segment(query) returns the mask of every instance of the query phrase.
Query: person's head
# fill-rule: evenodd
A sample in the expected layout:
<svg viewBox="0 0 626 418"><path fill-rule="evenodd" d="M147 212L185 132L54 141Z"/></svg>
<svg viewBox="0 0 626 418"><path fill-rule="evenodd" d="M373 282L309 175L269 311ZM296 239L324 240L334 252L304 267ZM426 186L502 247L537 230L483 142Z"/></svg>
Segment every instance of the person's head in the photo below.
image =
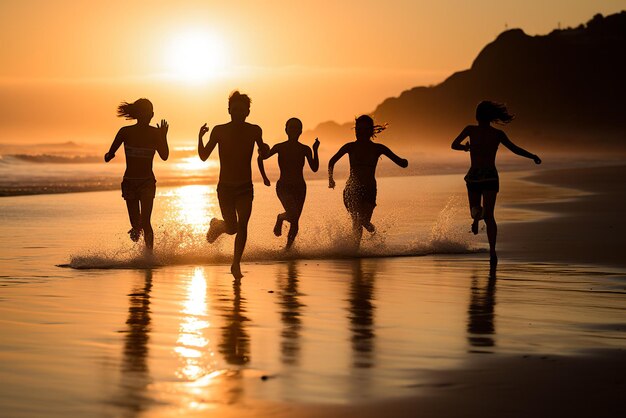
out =
<svg viewBox="0 0 626 418"><path fill-rule="evenodd" d="M251 100L249 96L245 94L241 94L237 89L229 96L228 106L228 110L232 120L242 122L246 119L250 112L250 108Z"/></svg>
<svg viewBox="0 0 626 418"><path fill-rule="evenodd" d="M286 123L285 127L285 131L290 140L295 138L297 140L300 136L302 132L303 126L301 121L297 118L294 117L289 119Z"/></svg>
<svg viewBox="0 0 626 418"><path fill-rule="evenodd" d="M373 120L370 116L366 115L361 115L355 119L355 131L357 139L370 139L374 137L379 133L386 129L386 125L375 125Z"/></svg>
<svg viewBox="0 0 626 418"><path fill-rule="evenodd" d="M504 104L499 103L491 101L483 101L478 104L476 111L476 120L480 123L489 123L493 122L500 123L508 123L512 121L515 115L510 114Z"/></svg>
<svg viewBox="0 0 626 418"><path fill-rule="evenodd" d="M139 122L149 123L153 116L154 115L152 102L145 98L141 98L132 103L122 102L118 107L117 111L118 117L123 117L130 120L135 119Z"/></svg>

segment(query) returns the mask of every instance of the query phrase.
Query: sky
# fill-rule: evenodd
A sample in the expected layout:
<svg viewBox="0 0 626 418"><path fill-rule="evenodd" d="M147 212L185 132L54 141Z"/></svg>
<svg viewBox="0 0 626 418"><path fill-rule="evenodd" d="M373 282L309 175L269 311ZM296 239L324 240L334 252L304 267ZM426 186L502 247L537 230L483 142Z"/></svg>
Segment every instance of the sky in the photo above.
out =
<svg viewBox="0 0 626 418"><path fill-rule="evenodd" d="M118 129L129 122L116 118L115 109L120 102L146 97L154 103L155 123L163 117L170 123L169 139L173 146L195 147L198 127L206 122L210 127L228 121L227 96L236 88L252 96L250 122L260 124L269 143L284 139L284 121L293 116L300 117L308 130L327 120L346 122L360 114L372 112L381 101L416 86L438 84L454 72L467 69L481 49L505 29L521 28L530 35L545 34L558 27L576 26L589 20L595 13L610 14L626 9L626 0L526 0L522 1L462 0L315 1L141 1L3 0L0 4L0 142L32 144L70 141L108 146Z"/></svg>

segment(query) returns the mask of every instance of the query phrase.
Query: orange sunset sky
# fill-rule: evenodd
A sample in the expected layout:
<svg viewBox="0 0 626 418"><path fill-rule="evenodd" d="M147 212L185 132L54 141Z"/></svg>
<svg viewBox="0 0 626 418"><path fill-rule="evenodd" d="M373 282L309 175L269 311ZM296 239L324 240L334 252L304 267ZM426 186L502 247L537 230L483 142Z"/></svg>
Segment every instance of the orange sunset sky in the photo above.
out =
<svg viewBox="0 0 626 418"><path fill-rule="evenodd" d="M307 130L326 120L347 121L359 114L370 112L385 98L415 86L439 83L453 72L468 68L480 50L506 28L522 27L528 34L545 34L557 27L575 26L588 20L596 13L611 14L626 8L626 1L536 0L514 1L481 0L399 1L207 1L66 1L25 0L0 2L0 87L0 143L38 143L68 141L108 145L119 127L128 122L115 117L116 104L146 96L155 103L155 119L166 118L170 124L169 142L174 146L195 146L198 127L206 121L210 126L228 121L227 95L238 87L253 99L250 121L261 125L269 143L282 139L284 122L291 116L301 117Z"/></svg>

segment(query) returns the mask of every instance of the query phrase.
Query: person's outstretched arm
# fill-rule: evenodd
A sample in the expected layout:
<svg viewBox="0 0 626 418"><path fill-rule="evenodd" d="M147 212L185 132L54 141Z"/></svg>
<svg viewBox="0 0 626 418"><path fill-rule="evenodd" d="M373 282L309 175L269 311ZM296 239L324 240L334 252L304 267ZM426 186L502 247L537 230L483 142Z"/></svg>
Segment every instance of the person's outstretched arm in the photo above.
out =
<svg viewBox="0 0 626 418"><path fill-rule="evenodd" d="M264 143L262 139L262 130L259 126L255 125L254 126L257 131L255 133L255 141L257 145L259 154L261 156L265 159L270 157L269 156L270 148L268 144Z"/></svg>
<svg viewBox="0 0 626 418"><path fill-rule="evenodd" d="M394 153L387 147L385 145L379 144L381 148L381 154L386 156L400 167L405 168L408 166L408 160L402 158L398 156Z"/></svg>
<svg viewBox="0 0 626 418"><path fill-rule="evenodd" d="M306 157L309 165L311 169L313 172L317 172L319 168L319 160L318 151L320 143L318 139L317 137L312 147L313 151L311 154L311 149L307 147Z"/></svg>
<svg viewBox="0 0 626 418"><path fill-rule="evenodd" d="M467 143L463 144L462 143L463 140L469 136L469 130L467 126L454 140L451 145L452 150L466 151L465 152L469 151L470 147L470 145L469 140Z"/></svg>
<svg viewBox="0 0 626 418"><path fill-rule="evenodd" d="M169 147L167 141L167 134L169 127L169 125L166 120L162 119L161 124L157 124L158 134L158 140L156 148L158 153L162 160L166 161L169 156Z"/></svg>
<svg viewBox="0 0 626 418"><path fill-rule="evenodd" d="M218 142L218 135L216 132L215 126L210 135L210 138L206 146L203 145L203 137L209 130L206 123L199 129L198 142L198 152L199 156L202 161L206 161L209 157L216 146Z"/></svg>
<svg viewBox="0 0 626 418"><path fill-rule="evenodd" d="M265 157L261 154L261 148L259 148L259 154L257 159L258 165L259 170L263 179L264 185L269 186L271 185L271 183L265 172L263 160L268 158L275 154L277 152L276 147L275 145Z"/></svg>
<svg viewBox="0 0 626 418"><path fill-rule="evenodd" d="M349 148L349 144L345 144L345 145L341 147L339 151L329 160L328 170L329 188L335 189L335 182L333 176L334 170L334 166L338 160L344 156L348 152Z"/></svg>
<svg viewBox="0 0 626 418"><path fill-rule="evenodd" d="M533 154L522 148L514 144L507 136L504 132L500 132L502 136L500 142L506 147L514 153L521 156L531 159L537 164L541 164L541 159L537 155Z"/></svg>
<svg viewBox="0 0 626 418"><path fill-rule="evenodd" d="M115 153L119 148L122 144L124 140L123 137L123 129L125 128L121 128L118 132L111 145L109 150L104 156L104 161L108 163L111 160L115 157Z"/></svg>
<svg viewBox="0 0 626 418"><path fill-rule="evenodd" d="M265 172L263 160L262 156L259 153L258 159L257 157L258 167L260 172L263 180L264 185L270 187L271 183Z"/></svg>

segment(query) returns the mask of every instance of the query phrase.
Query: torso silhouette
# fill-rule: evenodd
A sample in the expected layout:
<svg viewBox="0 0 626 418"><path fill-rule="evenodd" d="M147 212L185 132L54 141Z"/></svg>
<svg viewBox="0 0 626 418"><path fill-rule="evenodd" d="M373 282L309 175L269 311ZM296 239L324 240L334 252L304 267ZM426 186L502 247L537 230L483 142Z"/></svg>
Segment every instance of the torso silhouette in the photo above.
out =
<svg viewBox="0 0 626 418"><path fill-rule="evenodd" d="M303 171L306 155L310 152L309 147L295 140L289 140L275 145L275 150L278 154L278 162L280 170L280 176L279 181L282 183L304 183Z"/></svg>
<svg viewBox="0 0 626 418"><path fill-rule="evenodd" d="M495 168L496 153L501 142L505 135L501 130L489 126L471 125L466 127L470 140L470 156L472 168Z"/></svg>
<svg viewBox="0 0 626 418"><path fill-rule="evenodd" d="M126 170L123 177L130 179L139 179L154 178L153 167L153 159L160 134L158 128L148 125L141 125L137 124L135 125L127 126L120 129L117 136L123 138L126 158Z"/></svg>
<svg viewBox="0 0 626 418"><path fill-rule="evenodd" d="M354 182L366 185L372 185L376 184L375 173L377 164L380 157L383 154L385 146L375 143L370 140L358 140L351 143L347 144L347 151L349 156L350 166L350 173L348 183Z"/></svg>
<svg viewBox="0 0 626 418"><path fill-rule="evenodd" d="M244 122L240 123L230 122L226 124L215 126L213 134L217 136L219 149L220 167L219 184L231 186L237 186L251 183L251 161L253 153L255 141L261 137L261 128L255 125Z"/></svg>

